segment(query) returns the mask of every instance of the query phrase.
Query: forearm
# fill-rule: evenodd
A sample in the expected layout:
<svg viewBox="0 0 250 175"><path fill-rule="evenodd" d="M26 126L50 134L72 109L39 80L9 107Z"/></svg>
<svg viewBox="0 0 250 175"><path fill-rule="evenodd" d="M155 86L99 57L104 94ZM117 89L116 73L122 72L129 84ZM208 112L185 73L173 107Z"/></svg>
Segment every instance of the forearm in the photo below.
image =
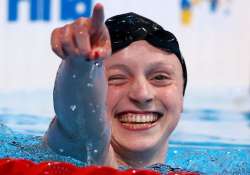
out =
<svg viewBox="0 0 250 175"><path fill-rule="evenodd" d="M108 152L110 137L110 127L105 114L106 83L102 66L101 61L95 62L77 58L74 60L66 61L62 61L57 74L54 91L54 105L56 116L57 116L51 125L47 133L47 138L48 144L53 150L62 154L71 156L89 163L95 163L99 164L104 162Z"/></svg>

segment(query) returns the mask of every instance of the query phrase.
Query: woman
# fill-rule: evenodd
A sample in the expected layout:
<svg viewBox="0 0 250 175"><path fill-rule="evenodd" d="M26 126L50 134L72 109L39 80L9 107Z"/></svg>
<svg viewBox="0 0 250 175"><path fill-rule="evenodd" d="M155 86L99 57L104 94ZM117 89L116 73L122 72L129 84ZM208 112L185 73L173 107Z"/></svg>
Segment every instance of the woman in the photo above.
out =
<svg viewBox="0 0 250 175"><path fill-rule="evenodd" d="M59 154L68 155L85 162L116 167L124 165L136 168L140 168L157 163L164 163L168 145L167 142L170 135L178 123L183 107L183 97L185 90L187 77L185 64L180 52L178 43L174 35L164 29L153 21L133 13L124 14L112 17L104 23L104 11L101 4L96 4L91 18L81 18L70 24L54 30L52 34L52 49L62 60L57 76L54 91L54 104L56 115L49 128L44 138L45 143L53 150Z"/></svg>

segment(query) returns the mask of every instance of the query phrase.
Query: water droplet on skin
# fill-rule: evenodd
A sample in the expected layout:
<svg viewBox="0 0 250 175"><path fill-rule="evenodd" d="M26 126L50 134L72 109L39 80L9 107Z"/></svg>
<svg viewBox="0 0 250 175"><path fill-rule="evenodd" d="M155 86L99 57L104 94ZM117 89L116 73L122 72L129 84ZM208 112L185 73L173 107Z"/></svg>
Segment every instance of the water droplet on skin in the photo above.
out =
<svg viewBox="0 0 250 175"><path fill-rule="evenodd" d="M87 83L87 87L93 87L95 86L91 83Z"/></svg>
<svg viewBox="0 0 250 175"><path fill-rule="evenodd" d="M95 75L95 74L96 70L95 72L96 68L97 67L101 67L102 63L102 62L103 61L99 60L97 61L92 65L89 75L89 79L93 79Z"/></svg>
<svg viewBox="0 0 250 175"><path fill-rule="evenodd" d="M73 112L74 111L76 110L76 105L71 105L70 108Z"/></svg>
<svg viewBox="0 0 250 175"><path fill-rule="evenodd" d="M89 78L92 79L94 78L94 75L95 65L92 65L89 75Z"/></svg>
<svg viewBox="0 0 250 175"><path fill-rule="evenodd" d="M100 67L102 65L101 62L95 62L95 66Z"/></svg>
<svg viewBox="0 0 250 175"><path fill-rule="evenodd" d="M87 155L87 164L90 165L91 165L92 159L91 153L93 150L93 144L91 143L87 143L86 147Z"/></svg>

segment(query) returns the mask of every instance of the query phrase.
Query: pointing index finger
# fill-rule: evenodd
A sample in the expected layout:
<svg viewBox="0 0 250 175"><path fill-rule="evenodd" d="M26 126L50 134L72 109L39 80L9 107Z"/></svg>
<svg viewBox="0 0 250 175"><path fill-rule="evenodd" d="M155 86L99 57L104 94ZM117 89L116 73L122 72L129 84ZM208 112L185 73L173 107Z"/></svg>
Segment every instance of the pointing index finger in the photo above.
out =
<svg viewBox="0 0 250 175"><path fill-rule="evenodd" d="M94 8L91 20L92 20L92 29L95 33L96 32L102 27L103 24L104 26L104 9L102 4L98 3L97 3Z"/></svg>

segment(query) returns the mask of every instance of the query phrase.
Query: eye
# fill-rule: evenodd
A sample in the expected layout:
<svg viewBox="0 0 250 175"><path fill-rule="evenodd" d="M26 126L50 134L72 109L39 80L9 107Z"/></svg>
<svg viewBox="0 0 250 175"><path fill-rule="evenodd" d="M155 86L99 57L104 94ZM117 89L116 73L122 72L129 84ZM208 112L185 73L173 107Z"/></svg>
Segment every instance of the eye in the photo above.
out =
<svg viewBox="0 0 250 175"><path fill-rule="evenodd" d="M127 77L123 75L111 75L113 76L109 76L108 79L108 84L111 85L121 85L126 83L127 81Z"/></svg>
<svg viewBox="0 0 250 175"><path fill-rule="evenodd" d="M150 80L154 85L159 86L164 86L169 84L170 83L170 79L168 75L164 73L156 73L158 74L154 74L151 78Z"/></svg>
<svg viewBox="0 0 250 175"><path fill-rule="evenodd" d="M156 80L163 80L168 79L168 77L164 75L160 74L158 75L157 75L153 78Z"/></svg>

